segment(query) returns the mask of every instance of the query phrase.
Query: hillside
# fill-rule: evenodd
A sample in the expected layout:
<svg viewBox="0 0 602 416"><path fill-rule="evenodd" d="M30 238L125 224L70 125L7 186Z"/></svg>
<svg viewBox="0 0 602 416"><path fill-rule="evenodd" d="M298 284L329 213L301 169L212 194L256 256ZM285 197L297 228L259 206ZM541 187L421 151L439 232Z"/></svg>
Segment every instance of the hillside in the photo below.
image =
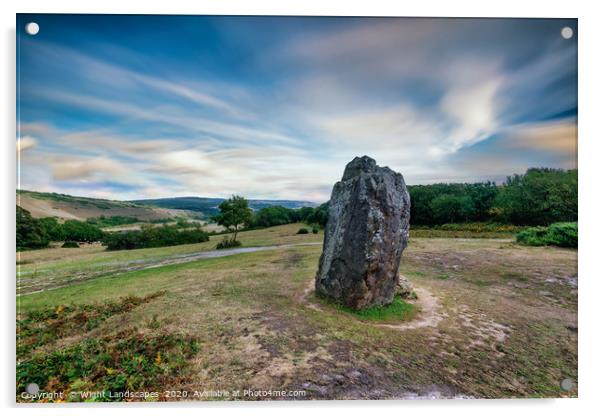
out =
<svg viewBox="0 0 602 416"><path fill-rule="evenodd" d="M147 205L164 208L186 210L202 213L205 217L209 217L218 213L218 205L225 200L221 198L187 197L177 197L173 198L149 199L132 201L133 203ZM256 211L269 206L280 205L288 208L295 209L307 206L314 207L319 205L315 203L306 201L280 200L251 200L249 202L249 206Z"/></svg>
<svg viewBox="0 0 602 416"><path fill-rule="evenodd" d="M80 197L62 194L37 192L18 190L17 195L17 204L31 213L33 217L39 218L48 217L56 217L62 219L70 219L83 220L90 218L118 216L135 217L144 221L156 220L175 217L181 215L185 215L186 211L181 211L138 204L132 202Z"/></svg>
<svg viewBox="0 0 602 416"><path fill-rule="evenodd" d="M17 204L31 213L35 218L50 217L83 220L90 218L118 216L135 217L143 221L149 221L182 216L188 216L208 218L218 213L218 206L224 199L220 198L186 197L136 200L132 201L121 201L74 196L65 194L37 192L24 190L17 190ZM315 207L315 203L304 201L280 200L249 200L250 207L256 211L267 206L280 205L293 209L308 206Z"/></svg>

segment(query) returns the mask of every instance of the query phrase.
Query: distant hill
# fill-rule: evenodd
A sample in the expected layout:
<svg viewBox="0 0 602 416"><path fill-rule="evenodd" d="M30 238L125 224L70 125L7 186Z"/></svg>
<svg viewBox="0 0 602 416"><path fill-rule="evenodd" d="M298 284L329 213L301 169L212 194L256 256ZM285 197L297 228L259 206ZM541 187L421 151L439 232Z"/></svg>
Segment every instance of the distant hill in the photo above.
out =
<svg viewBox="0 0 602 416"><path fill-rule="evenodd" d="M62 219L71 219L84 220L88 218L108 217L115 216L135 217L143 221L148 221L173 218L180 216L189 216L208 218L218 213L218 205L225 199L219 198L184 197L122 201L74 196L65 194L38 192L23 190L17 190L17 204L28 211L36 218L49 217L56 217ZM318 204L305 201L277 200L249 200L250 207L255 211L268 206L280 205L293 209L308 206L314 207Z"/></svg>
<svg viewBox="0 0 602 416"><path fill-rule="evenodd" d="M131 202L73 196L64 194L37 192L22 190L17 190L17 204L31 213L32 216L37 218L52 217L63 219L69 219L84 220L88 218L97 218L104 215L105 217L118 216L135 217L143 221L148 221L173 218L187 213L181 211L144 205Z"/></svg>
<svg viewBox="0 0 602 416"><path fill-rule="evenodd" d="M218 205L225 200L222 198L189 197L176 197L172 198L149 199L132 201L133 203L165 208L193 211L201 213L205 216L209 217L218 213ZM249 200L249 206L256 211L269 206L280 205L288 208L295 209L308 206L313 208L319 204L306 201L280 200Z"/></svg>

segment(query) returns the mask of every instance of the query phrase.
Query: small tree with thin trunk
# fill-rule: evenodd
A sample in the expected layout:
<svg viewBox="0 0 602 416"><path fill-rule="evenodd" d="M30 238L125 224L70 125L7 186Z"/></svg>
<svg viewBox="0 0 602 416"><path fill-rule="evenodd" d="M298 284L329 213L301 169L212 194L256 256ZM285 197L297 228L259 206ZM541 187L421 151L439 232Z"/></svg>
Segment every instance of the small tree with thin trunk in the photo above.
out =
<svg viewBox="0 0 602 416"><path fill-rule="evenodd" d="M232 197L222 202L219 206L220 214L214 217L215 221L220 225L224 226L227 230L234 233L232 240L232 242L236 242L237 235L241 228L251 222L253 213L249 207L248 202L244 197L233 195Z"/></svg>

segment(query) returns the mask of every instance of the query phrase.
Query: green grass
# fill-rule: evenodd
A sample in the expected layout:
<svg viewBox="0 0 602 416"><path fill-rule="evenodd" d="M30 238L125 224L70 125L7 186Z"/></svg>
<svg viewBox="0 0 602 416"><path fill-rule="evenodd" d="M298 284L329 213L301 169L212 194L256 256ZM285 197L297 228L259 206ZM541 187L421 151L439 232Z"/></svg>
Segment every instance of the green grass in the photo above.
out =
<svg viewBox="0 0 602 416"><path fill-rule="evenodd" d="M137 267L149 263L154 263L171 258L215 249L218 243L225 236L211 236L208 242L175 246L117 251L107 251L103 246L83 246L77 251L59 248L53 248L42 250L23 252L17 254L18 267L17 272L18 281L17 286L19 293L25 293L44 287L47 282L57 285L63 282L68 282L74 275L83 276L98 276L122 273L132 267ZM239 239L244 247L252 247L285 244L312 243L320 243L324 237L321 233L317 234L296 235L299 224L291 224L273 228L243 232L239 234Z"/></svg>
<svg viewBox="0 0 602 416"><path fill-rule="evenodd" d="M383 323L398 323L410 320L416 315L418 311L415 305L411 304L396 296L391 304L383 306L376 306L360 310L356 310L336 302L333 302L321 296L316 296L316 298L323 306L331 306L339 311L364 321L378 322Z"/></svg>

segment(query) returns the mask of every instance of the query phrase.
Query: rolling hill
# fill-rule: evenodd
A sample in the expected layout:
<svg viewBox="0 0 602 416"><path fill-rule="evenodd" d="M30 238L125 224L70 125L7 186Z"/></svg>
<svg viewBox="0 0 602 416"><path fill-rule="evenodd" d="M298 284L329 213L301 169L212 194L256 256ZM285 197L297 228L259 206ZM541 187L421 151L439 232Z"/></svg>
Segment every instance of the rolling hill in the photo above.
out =
<svg viewBox="0 0 602 416"><path fill-rule="evenodd" d="M34 218L53 217L66 220L68 219L83 220L90 218L97 218L101 216L110 217L114 216L135 217L143 221L148 221L173 218L186 214L187 212L138 204L131 202L73 196L64 194L37 192L22 190L17 190L17 204L31 213Z"/></svg>
<svg viewBox="0 0 602 416"><path fill-rule="evenodd" d="M210 217L218 213L218 205L225 200L222 198L189 197L176 197L172 198L149 199L132 201L133 203L163 208L192 211L203 214L204 217ZM256 200L250 199L249 206L255 211L259 210L265 207L277 205L283 206L287 208L295 209L307 206L314 207L319 204L306 201L282 200Z"/></svg>
<svg viewBox="0 0 602 416"><path fill-rule="evenodd" d="M218 205L225 199L219 198L184 197L123 201L83 197L64 194L38 192L23 190L17 190L17 204L31 213L33 217L39 218L46 217L56 217L62 219L70 219L83 220L90 218L118 216L135 217L143 221L148 221L174 218L180 216L209 218L218 212ZM274 205L281 205L292 209L307 206L315 207L315 203L303 201L279 200L249 200L250 207L255 210Z"/></svg>

